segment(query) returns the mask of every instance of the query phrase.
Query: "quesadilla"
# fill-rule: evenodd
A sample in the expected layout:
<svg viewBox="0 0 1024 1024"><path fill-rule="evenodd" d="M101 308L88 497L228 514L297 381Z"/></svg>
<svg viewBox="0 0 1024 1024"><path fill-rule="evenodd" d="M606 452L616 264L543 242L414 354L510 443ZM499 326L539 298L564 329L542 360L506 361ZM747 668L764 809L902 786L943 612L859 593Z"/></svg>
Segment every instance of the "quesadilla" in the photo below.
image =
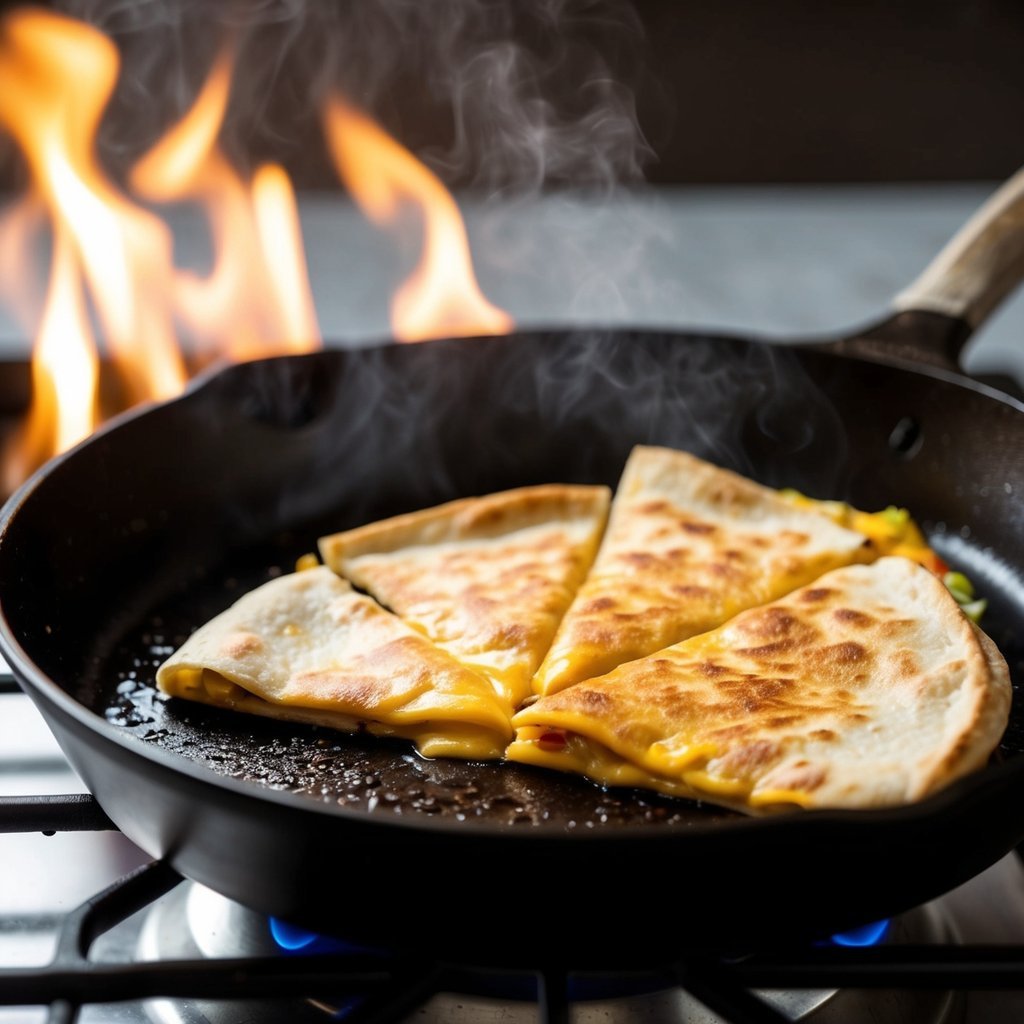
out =
<svg viewBox="0 0 1024 1024"><path fill-rule="evenodd" d="M862 533L838 524L823 512L783 499L779 493L689 454L664 448L637 446L626 463L612 506L607 530L593 566L564 617L531 687L537 694L547 695L717 626L742 610L771 601L839 566L876 559L877 545Z"/></svg>
<svg viewBox="0 0 1024 1024"><path fill-rule="evenodd" d="M511 713L531 691L531 680L555 634L556 628L593 561L607 516L611 492L600 486L541 485L459 500L322 538L318 544L325 564L370 594L465 665L489 677Z"/></svg>
<svg viewBox="0 0 1024 1024"><path fill-rule="evenodd" d="M539 700L515 715L516 738L505 755L512 760L578 773L605 785L643 787L757 814L794 807L876 808L918 800L984 764L1007 726L1011 694L1007 665L989 638L962 613L953 597L934 574L905 557L886 557L871 565L846 566L771 604L744 612L723 626Z"/></svg>
<svg viewBox="0 0 1024 1024"><path fill-rule="evenodd" d="M423 755L479 759L500 757L511 734L508 711L486 678L470 670L323 566L277 578L243 596L231 607L201 627L157 671L157 686L169 695L274 718L326 726L346 732L364 731L412 740Z"/></svg>

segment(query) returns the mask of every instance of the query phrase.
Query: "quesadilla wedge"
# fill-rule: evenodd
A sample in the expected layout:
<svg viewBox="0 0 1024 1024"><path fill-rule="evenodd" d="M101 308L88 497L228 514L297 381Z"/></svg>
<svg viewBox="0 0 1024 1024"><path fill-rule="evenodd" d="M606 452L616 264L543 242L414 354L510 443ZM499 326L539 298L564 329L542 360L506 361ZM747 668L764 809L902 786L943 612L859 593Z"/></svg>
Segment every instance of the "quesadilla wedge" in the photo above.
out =
<svg viewBox="0 0 1024 1024"><path fill-rule="evenodd" d="M157 687L169 695L264 716L412 740L423 755L478 759L499 758L511 734L508 712L487 679L471 671L323 566L276 578L240 598L234 605L201 627L157 671Z"/></svg>
<svg viewBox="0 0 1024 1024"><path fill-rule="evenodd" d="M879 551L870 537L836 523L829 515L784 499L778 492L681 451L638 445L628 459L612 504L607 531L590 572L578 591L531 686L537 694L547 695L717 626L740 611L771 601L841 565L875 560Z"/></svg>
<svg viewBox="0 0 1024 1024"><path fill-rule="evenodd" d="M455 501L319 539L319 548L325 564L374 597L467 666L489 677L511 713L531 691L531 680L551 642L556 629L593 560L606 521L611 492L600 486L540 485Z"/></svg>
<svg viewBox="0 0 1024 1024"><path fill-rule="evenodd" d="M512 760L579 773L605 785L643 787L758 814L789 808L861 808L897 805L920 799L984 764L998 742L1008 721L1011 692L1007 665L989 638L963 614L943 583L926 569L903 557L886 557L871 565L844 566L770 605L745 611L723 626L534 702L512 719L518 734L505 755Z"/></svg>

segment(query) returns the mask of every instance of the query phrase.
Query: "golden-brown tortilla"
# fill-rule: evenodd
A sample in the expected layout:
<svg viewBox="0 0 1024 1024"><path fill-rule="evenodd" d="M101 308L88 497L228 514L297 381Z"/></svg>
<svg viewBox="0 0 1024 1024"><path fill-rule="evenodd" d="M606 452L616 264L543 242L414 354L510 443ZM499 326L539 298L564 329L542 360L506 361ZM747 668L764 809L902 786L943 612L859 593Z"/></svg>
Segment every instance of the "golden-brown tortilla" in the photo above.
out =
<svg viewBox="0 0 1024 1024"><path fill-rule="evenodd" d="M356 592L328 568L322 566L275 579L250 592L195 633L158 669L157 686L169 695L274 718L413 740L423 755L480 759L500 757L511 733L508 711L486 678L470 670L367 597Z"/></svg>
<svg viewBox="0 0 1024 1024"><path fill-rule="evenodd" d="M594 486L542 485L460 500L371 524L320 539L319 546L325 564L373 596L465 665L490 677L511 713L530 692L531 680L551 642L556 629L593 560L606 521L610 497L608 488Z"/></svg>
<svg viewBox="0 0 1024 1024"><path fill-rule="evenodd" d="M506 754L509 759L580 773L606 785L639 786L722 805L753 814L799 806L857 808L897 805L920 799L984 764L1007 726L1011 694L1007 665L992 642L964 615L941 581L926 569L903 557L886 557L873 564L839 568L780 600L742 613L723 626L539 700L514 716L517 737Z"/></svg>
<svg viewBox="0 0 1024 1024"><path fill-rule="evenodd" d="M873 543L860 532L845 528L814 508L803 508L765 487L684 452L640 445L631 452L614 498L607 530L590 573L578 591L532 684L536 694L549 694L721 624L740 611L772 600L841 565L874 560L878 553Z"/></svg>

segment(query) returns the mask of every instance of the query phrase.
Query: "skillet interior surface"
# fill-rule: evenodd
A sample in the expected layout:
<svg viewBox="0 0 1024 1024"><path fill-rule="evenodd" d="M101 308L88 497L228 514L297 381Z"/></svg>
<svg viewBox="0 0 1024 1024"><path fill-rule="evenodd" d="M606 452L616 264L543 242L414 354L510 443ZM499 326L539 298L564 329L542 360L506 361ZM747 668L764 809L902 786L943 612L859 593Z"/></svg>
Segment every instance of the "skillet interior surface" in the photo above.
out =
<svg viewBox="0 0 1024 1024"><path fill-rule="evenodd" d="M597 787L561 784L560 777L519 766L466 766L412 757L406 744L356 739L153 698L155 668L191 631L253 587L287 570L325 533L458 497L540 482L615 483L630 448L640 442L683 448L773 486L788 486L869 509L905 504L951 564L968 572L991 603L983 623L1007 658L1017 685L1024 658L1019 622L1024 611L1022 538L1004 527L1024 515L1024 482L1014 454L1024 436L1024 417L1015 408L953 383L796 349L724 339L582 332L340 352L234 366L186 398L133 421L98 445L116 453L117 467L83 464L95 517L72 512L43 551L30 551L47 609L22 601L25 634L46 630L31 652L59 683L112 724L224 773L326 800L421 809L429 814L465 812L464 789L492 772L509 784L485 785L502 820L554 818L604 824L733 817L673 799L608 800ZM1017 705L1000 755L1024 752L1024 730ZM68 569L83 558L117 570L71 574ZM429 785L423 799L423 782L451 780L451 802ZM413 780L405 794L394 771ZM530 802L525 791L551 789ZM78 486L58 483L63 498Z"/></svg>
<svg viewBox="0 0 1024 1024"><path fill-rule="evenodd" d="M453 820L472 835L474 821L530 836L693 836L736 823L732 813L630 791L607 792L587 782L524 767L422 760L407 746L268 722L153 698L154 669L188 633L248 589L290 566L321 534L461 496L550 481L615 483L630 449L639 442L680 447L761 481L871 508L907 506L949 562L968 573L991 603L984 624L1009 661L1015 690L1012 722L997 757L1014 763L1024 749L1019 687L1024 659L1021 496L1024 492L1024 409L957 380L841 359L804 348L651 332L578 332L327 352L231 367L177 401L126 419L53 466L8 507L0 549L3 615L10 634L38 669L92 713L98 731L116 730L180 760L286 798L297 807L343 808L376 821L399 818L403 826ZM1011 811L988 838L940 874L947 888L994 861L1024 834L1024 815ZM903 886L906 907L940 891L926 870L918 888ZM869 829L898 819L899 811L846 815ZM788 827L787 821L742 821L744 837ZM934 806L949 818L945 796Z"/></svg>

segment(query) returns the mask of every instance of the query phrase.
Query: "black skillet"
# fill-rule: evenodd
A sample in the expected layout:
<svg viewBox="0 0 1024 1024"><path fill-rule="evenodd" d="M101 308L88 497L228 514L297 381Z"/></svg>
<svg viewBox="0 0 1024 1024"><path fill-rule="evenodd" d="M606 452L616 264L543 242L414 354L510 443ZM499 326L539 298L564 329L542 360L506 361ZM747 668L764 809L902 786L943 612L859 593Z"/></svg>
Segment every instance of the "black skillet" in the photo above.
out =
<svg viewBox="0 0 1024 1024"><path fill-rule="evenodd" d="M1024 404L958 374L952 364L964 340L1013 285L1024 260L1024 231L1013 229L1024 208L1024 178L1018 176L957 236L881 325L838 343L792 345L683 333L610 329L536 332L501 338L373 347L241 364L207 377L178 400L126 416L42 470L8 502L0 524L0 648L104 811L143 850L235 900L299 924L369 942L431 947L432 954L500 965L630 966L705 944L750 949L783 939L808 939L893 914L934 897L991 865L1024 837L1024 707L1017 699L1005 739L991 766L917 806L870 812L803 812L760 820L633 791L606 792L585 781L525 767L421 760L405 745L258 720L153 697L154 667L201 622L314 547L320 533L461 496L545 481L615 482L634 443L678 446L765 482L872 508L904 504L926 526L936 549L991 599L984 623L1007 657L1017 683L1024 677Z"/></svg>

